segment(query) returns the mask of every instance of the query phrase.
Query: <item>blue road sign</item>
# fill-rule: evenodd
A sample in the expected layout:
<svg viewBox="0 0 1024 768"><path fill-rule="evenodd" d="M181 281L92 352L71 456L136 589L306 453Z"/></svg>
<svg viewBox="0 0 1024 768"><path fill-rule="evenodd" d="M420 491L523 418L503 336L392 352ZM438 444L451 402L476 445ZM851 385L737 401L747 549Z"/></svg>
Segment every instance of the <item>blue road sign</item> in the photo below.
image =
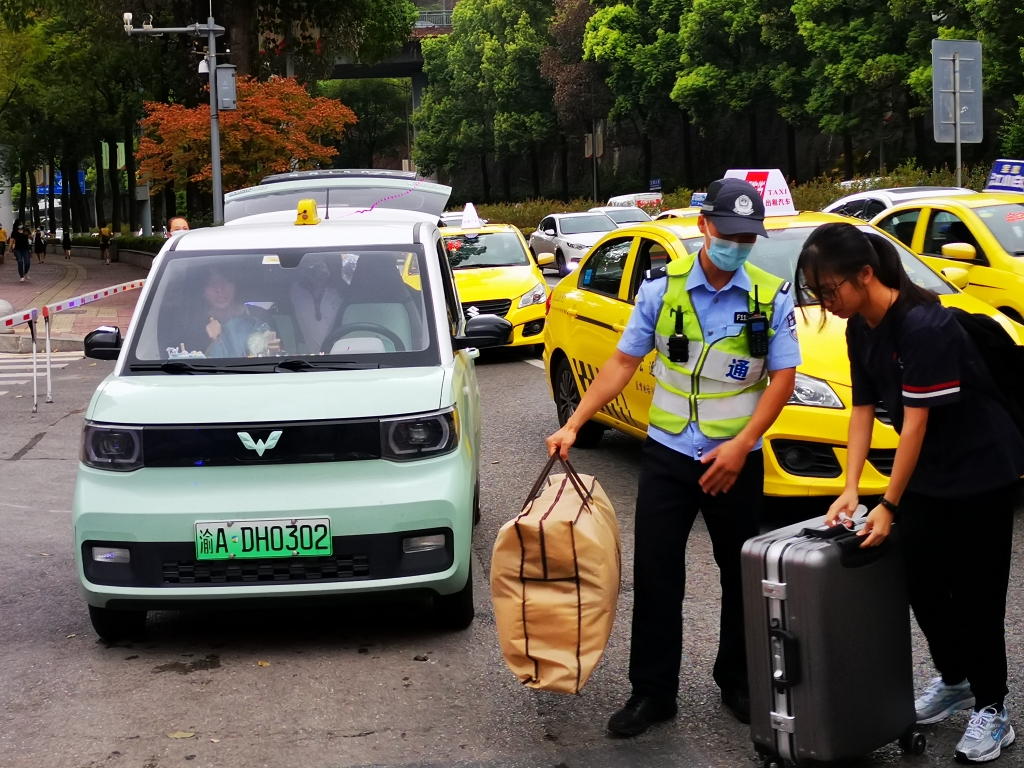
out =
<svg viewBox="0 0 1024 768"><path fill-rule="evenodd" d="M984 191L1024 192L1024 160L998 159L994 164Z"/></svg>
<svg viewBox="0 0 1024 768"><path fill-rule="evenodd" d="M63 193L62 174L58 170L55 175L54 196L61 196ZM85 194L86 190L85 171L80 169L78 172L78 185L81 193ZM37 188L37 194L40 196L49 196L49 185L39 185Z"/></svg>

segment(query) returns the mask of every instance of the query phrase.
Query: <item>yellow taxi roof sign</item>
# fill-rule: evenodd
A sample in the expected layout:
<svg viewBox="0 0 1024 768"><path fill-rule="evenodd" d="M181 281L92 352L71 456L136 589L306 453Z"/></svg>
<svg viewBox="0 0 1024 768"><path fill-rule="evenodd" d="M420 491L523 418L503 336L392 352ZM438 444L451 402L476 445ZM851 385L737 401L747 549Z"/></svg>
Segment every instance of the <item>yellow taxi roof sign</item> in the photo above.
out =
<svg viewBox="0 0 1024 768"><path fill-rule="evenodd" d="M755 187L763 199L766 217L796 215L796 211L790 189L784 176L780 169L730 169L725 173L725 178L735 178L743 180Z"/></svg>
<svg viewBox="0 0 1024 768"><path fill-rule="evenodd" d="M321 220L318 215L316 203L315 199L304 199L299 201L297 208L297 218L295 222L296 225L317 225Z"/></svg>

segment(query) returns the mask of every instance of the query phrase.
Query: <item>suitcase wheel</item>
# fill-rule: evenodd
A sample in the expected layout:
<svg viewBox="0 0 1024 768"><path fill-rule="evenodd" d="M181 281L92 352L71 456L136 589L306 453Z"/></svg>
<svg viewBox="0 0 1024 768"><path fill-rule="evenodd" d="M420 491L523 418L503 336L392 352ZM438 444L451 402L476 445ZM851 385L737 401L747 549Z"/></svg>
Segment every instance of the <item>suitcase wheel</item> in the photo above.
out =
<svg viewBox="0 0 1024 768"><path fill-rule="evenodd" d="M785 762L782 758L772 754L770 754L763 759L762 764L762 768L786 768Z"/></svg>
<svg viewBox="0 0 1024 768"><path fill-rule="evenodd" d="M900 738L899 743L902 750L906 753L914 755L921 755L926 751L927 741L925 734L917 731L911 728Z"/></svg>

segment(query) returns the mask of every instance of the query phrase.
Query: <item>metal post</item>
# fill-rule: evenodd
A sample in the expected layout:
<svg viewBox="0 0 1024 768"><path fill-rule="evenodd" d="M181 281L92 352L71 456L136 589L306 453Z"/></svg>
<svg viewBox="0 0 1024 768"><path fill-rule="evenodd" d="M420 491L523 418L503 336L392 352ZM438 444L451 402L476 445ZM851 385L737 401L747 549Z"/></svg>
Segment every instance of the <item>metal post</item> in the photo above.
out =
<svg viewBox="0 0 1024 768"><path fill-rule="evenodd" d="M953 56L954 70L954 103L955 143L956 177L956 187L962 186L961 132L960 82L960 54L955 52Z"/></svg>
<svg viewBox="0 0 1024 768"><path fill-rule="evenodd" d="M53 403L51 380L51 322L49 314L44 308L45 345L46 351L46 403Z"/></svg>
<svg viewBox="0 0 1024 768"><path fill-rule="evenodd" d="M592 155L593 198L594 204L598 206L598 180L597 175L598 171L597 150L597 119L592 119L592 144L591 142Z"/></svg>
<svg viewBox="0 0 1024 768"><path fill-rule="evenodd" d="M38 386L37 377L38 373L37 356L37 338L36 319L33 317L29 324L32 338L32 366L33 370L32 374L33 384L33 402L32 413L37 413L38 409Z"/></svg>
<svg viewBox="0 0 1024 768"><path fill-rule="evenodd" d="M221 171L221 157L219 133L219 125L217 81L216 36L214 19L211 15L208 19L208 42L207 63L209 70L211 142L213 213L215 225L223 223L223 193Z"/></svg>

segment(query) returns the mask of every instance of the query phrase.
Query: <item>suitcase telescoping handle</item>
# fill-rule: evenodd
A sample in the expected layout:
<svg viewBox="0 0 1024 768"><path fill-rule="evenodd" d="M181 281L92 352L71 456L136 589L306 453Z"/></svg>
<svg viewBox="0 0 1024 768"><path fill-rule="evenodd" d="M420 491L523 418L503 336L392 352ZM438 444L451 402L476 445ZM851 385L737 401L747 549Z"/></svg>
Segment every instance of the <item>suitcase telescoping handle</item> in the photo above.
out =
<svg viewBox="0 0 1024 768"><path fill-rule="evenodd" d="M840 564L844 567L851 568L862 567L875 562L885 556L891 545L892 534L876 546L868 548L861 548L864 538L857 535L867 511L864 506L859 506L855 516L852 520L853 527L849 528L844 525L837 525L833 527L805 528L801 531L801 535L811 538L829 541L838 547L840 554Z"/></svg>
<svg viewBox="0 0 1024 768"><path fill-rule="evenodd" d="M567 477L583 502L589 502L591 495L587 490L584 483L568 460L562 458L557 450L548 460L530 491L526 501L523 506L524 510L534 501L556 462L561 462Z"/></svg>

